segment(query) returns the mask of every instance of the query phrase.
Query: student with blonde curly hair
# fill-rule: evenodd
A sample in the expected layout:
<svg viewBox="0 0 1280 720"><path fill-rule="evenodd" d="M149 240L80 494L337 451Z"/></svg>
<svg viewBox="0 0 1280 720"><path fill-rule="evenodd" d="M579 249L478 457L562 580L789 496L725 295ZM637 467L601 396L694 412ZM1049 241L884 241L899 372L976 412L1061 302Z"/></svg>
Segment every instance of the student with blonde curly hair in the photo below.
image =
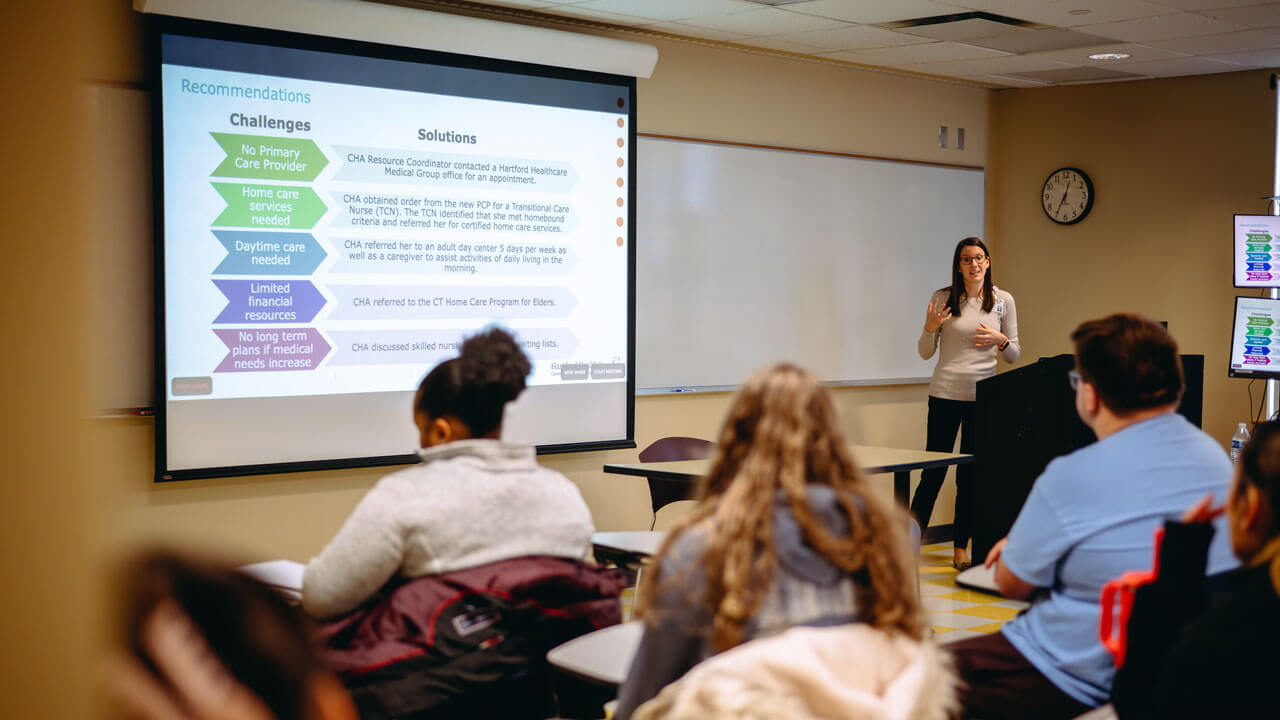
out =
<svg viewBox="0 0 1280 720"><path fill-rule="evenodd" d="M621 689L617 718L625 720L642 704L705 658L755 638L774 635L797 625L824 626L858 622L914 640L923 639L926 625L916 589L916 572L910 553L907 516L870 488L858 469L838 422L831 396L816 376L798 367L782 363L756 372L737 392L721 431L710 470L699 486L697 507L670 532L657 557L655 575L643 585L638 604L648 623L629 675Z"/></svg>

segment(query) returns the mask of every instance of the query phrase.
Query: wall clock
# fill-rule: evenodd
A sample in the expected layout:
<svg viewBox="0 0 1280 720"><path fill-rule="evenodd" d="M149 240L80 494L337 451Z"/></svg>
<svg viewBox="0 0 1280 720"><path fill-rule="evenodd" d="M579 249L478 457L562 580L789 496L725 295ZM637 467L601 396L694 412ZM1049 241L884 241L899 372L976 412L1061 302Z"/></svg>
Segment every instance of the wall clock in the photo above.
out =
<svg viewBox="0 0 1280 720"><path fill-rule="evenodd" d="M1047 216L1056 223L1066 225L1078 223L1086 217L1092 208L1095 196L1092 181L1084 171L1076 168L1065 167L1053 171L1044 182L1041 193L1042 207Z"/></svg>

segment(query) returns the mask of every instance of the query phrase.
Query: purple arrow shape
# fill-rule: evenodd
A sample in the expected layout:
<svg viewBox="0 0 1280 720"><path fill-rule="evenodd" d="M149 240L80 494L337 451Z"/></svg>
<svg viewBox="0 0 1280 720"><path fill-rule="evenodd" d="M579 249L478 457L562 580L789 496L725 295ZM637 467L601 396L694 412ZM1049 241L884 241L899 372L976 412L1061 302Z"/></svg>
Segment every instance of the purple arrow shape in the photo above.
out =
<svg viewBox="0 0 1280 720"><path fill-rule="evenodd" d="M215 333L228 348L228 354L213 372L270 372L315 370L332 348L315 328L243 328L239 329L213 329Z"/></svg>
<svg viewBox="0 0 1280 720"><path fill-rule="evenodd" d="M270 323L309 322L327 302L310 281L273 279L245 280L213 279L212 281L229 301L227 307L215 318L214 323Z"/></svg>

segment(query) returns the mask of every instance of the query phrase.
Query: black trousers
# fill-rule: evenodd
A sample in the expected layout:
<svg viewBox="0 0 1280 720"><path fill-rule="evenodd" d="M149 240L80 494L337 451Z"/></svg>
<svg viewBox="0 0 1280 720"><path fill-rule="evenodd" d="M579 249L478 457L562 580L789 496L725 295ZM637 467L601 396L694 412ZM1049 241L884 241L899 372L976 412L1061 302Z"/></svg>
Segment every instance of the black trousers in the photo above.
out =
<svg viewBox="0 0 1280 720"><path fill-rule="evenodd" d="M929 396L928 409L926 451L953 452L957 429L960 433L960 453L973 453L977 402L951 400ZM957 465L954 519L954 547L965 547L971 538L974 509L974 488L975 464ZM911 501L910 509L917 519L922 530L927 529L931 514L946 473L946 467L922 470L921 480Z"/></svg>

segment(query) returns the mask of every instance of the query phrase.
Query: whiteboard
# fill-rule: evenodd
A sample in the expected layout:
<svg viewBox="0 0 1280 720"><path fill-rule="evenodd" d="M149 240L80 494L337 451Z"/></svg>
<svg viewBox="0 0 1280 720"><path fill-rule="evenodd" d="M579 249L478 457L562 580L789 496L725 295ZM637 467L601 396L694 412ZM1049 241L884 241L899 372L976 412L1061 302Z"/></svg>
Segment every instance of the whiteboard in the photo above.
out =
<svg viewBox="0 0 1280 720"><path fill-rule="evenodd" d="M756 369L781 360L801 364L834 383L881 384L927 380L934 361L920 360L916 347L930 293L948 283L954 245L963 237L984 235L984 170L641 136L637 147L636 290L637 388L651 393L734 387Z"/></svg>

